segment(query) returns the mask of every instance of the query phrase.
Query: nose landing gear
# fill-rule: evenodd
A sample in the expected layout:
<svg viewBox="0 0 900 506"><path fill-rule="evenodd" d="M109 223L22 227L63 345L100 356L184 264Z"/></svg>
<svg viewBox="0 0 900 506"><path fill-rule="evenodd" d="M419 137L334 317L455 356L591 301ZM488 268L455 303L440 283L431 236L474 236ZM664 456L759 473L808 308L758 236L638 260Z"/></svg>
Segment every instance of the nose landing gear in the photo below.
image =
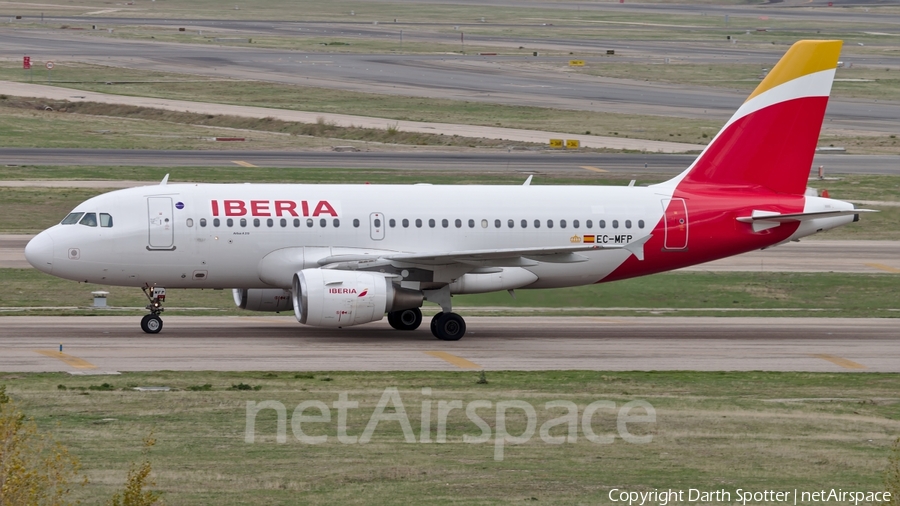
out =
<svg viewBox="0 0 900 506"><path fill-rule="evenodd" d="M145 285L142 290L150 303L145 307L151 313L144 316L141 321L141 329L148 334L155 334L160 332L163 326L163 322L160 315L164 310L162 304L165 300L165 288L150 287L149 285Z"/></svg>

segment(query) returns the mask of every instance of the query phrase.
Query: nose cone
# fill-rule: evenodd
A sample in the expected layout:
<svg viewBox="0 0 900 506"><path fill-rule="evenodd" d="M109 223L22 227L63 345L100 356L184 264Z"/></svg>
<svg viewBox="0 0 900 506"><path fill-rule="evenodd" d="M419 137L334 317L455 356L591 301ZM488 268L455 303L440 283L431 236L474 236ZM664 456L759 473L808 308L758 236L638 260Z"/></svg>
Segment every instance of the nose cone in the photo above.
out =
<svg viewBox="0 0 900 506"><path fill-rule="evenodd" d="M54 244L49 232L44 231L33 238L25 247L25 257L30 264L37 269L47 273L52 273Z"/></svg>

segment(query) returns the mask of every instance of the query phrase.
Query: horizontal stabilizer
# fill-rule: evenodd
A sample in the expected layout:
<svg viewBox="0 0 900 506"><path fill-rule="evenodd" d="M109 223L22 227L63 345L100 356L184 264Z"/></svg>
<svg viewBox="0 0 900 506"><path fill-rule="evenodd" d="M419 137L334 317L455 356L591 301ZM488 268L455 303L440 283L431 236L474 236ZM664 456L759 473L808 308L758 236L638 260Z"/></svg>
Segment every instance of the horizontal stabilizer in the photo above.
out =
<svg viewBox="0 0 900 506"><path fill-rule="evenodd" d="M795 213L783 214L774 212L754 210L751 216L737 218L739 222L752 223L761 221L772 222L780 222L805 221L818 218L842 216L870 212L880 212L876 210L862 209L853 209L849 210L842 210L824 211L804 213Z"/></svg>

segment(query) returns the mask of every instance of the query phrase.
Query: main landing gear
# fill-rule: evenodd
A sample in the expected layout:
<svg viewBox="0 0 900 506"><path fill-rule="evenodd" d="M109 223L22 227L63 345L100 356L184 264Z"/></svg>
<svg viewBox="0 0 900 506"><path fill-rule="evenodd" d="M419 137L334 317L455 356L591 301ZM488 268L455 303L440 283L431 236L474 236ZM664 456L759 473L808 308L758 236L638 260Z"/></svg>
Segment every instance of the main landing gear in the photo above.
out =
<svg viewBox="0 0 900 506"><path fill-rule="evenodd" d="M420 325L423 319L421 311L419 308L412 308L398 311L390 312L387 314L389 324L395 329L409 331L417 329Z"/></svg>
<svg viewBox="0 0 900 506"><path fill-rule="evenodd" d="M163 322L160 315L164 310L161 303L165 301L165 288L157 288L146 285L141 289L150 302L145 308L151 313L144 316L141 321L141 329L148 334L157 334L162 330Z"/></svg>
<svg viewBox="0 0 900 506"><path fill-rule="evenodd" d="M460 315L450 312L442 312L437 314L432 318L431 325L431 332L437 339L448 341L456 341L462 338L466 331L466 325L464 320Z"/></svg>

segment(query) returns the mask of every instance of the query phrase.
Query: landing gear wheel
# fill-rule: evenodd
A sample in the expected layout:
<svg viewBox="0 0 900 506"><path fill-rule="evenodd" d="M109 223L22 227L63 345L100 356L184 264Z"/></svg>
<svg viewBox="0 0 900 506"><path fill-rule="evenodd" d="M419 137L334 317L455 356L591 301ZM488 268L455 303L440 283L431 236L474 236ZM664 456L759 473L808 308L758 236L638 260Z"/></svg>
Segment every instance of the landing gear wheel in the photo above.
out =
<svg viewBox="0 0 900 506"><path fill-rule="evenodd" d="M143 317L141 321L141 327L143 331L149 334L154 334L159 333L162 329L163 325L163 321L158 315L154 314L148 314Z"/></svg>
<svg viewBox="0 0 900 506"><path fill-rule="evenodd" d="M422 315L419 308L412 308L388 313L388 321L394 329L409 331L417 329L420 325L422 321Z"/></svg>
<svg viewBox="0 0 900 506"><path fill-rule="evenodd" d="M438 339L448 341L456 341L462 338L466 331L466 325L464 319L459 315L455 313L440 313L432 319L432 332Z"/></svg>

